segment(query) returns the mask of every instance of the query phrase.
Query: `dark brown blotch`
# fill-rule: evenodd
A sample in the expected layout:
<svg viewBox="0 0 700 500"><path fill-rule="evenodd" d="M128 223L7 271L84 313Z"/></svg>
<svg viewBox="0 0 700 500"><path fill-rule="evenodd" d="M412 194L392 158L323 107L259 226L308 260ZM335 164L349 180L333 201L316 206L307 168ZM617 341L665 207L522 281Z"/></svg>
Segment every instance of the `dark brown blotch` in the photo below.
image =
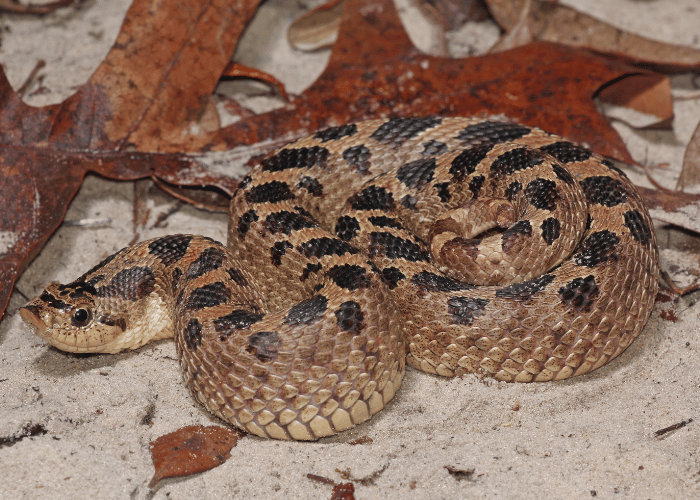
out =
<svg viewBox="0 0 700 500"><path fill-rule="evenodd" d="M568 141L560 141L538 148L542 151L552 156L562 163L578 162L588 160L592 155L591 151Z"/></svg>
<svg viewBox="0 0 700 500"><path fill-rule="evenodd" d="M178 262L186 253L193 236L183 235L170 235L158 239L150 243L148 248L150 253L158 258L164 265L169 266ZM101 267L111 260L115 256L111 256L96 267Z"/></svg>
<svg viewBox="0 0 700 500"><path fill-rule="evenodd" d="M185 327L184 338L186 345L189 349L194 351L201 343L202 336L201 329L202 331L202 326L196 318L191 318Z"/></svg>
<svg viewBox="0 0 700 500"><path fill-rule="evenodd" d="M425 157L439 155L445 153L448 149L447 145L443 142L435 140L431 140L423 144L424 149L421 155Z"/></svg>
<svg viewBox="0 0 700 500"><path fill-rule="evenodd" d="M516 181L510 183L506 189L504 195L507 200L513 202L517 194L522 190L522 186L520 182Z"/></svg>
<svg viewBox="0 0 700 500"><path fill-rule="evenodd" d="M298 252L308 258L314 257L319 259L325 256L332 255L336 255L341 256L347 254L353 255L359 253L359 250L341 239L335 238L322 237L310 239L297 247Z"/></svg>
<svg viewBox="0 0 700 500"><path fill-rule="evenodd" d="M299 325L308 325L322 319L327 309L328 300L325 296L321 295L316 296L301 302L292 307L283 322L293 327Z"/></svg>
<svg viewBox="0 0 700 500"><path fill-rule="evenodd" d="M251 224L259 219L259 218L255 211L251 209L242 214L239 220L238 227L238 232L241 237L245 236L249 229Z"/></svg>
<svg viewBox="0 0 700 500"><path fill-rule="evenodd" d="M514 251L520 251L525 243L532 235L532 226L529 220L521 220L514 224L502 234L502 250L508 255Z"/></svg>
<svg viewBox="0 0 700 500"><path fill-rule="evenodd" d="M512 141L530 133L531 129L525 126L512 122L492 120L487 120L466 127L457 134L456 138L461 141L466 145L471 145L488 143L492 144Z"/></svg>
<svg viewBox="0 0 700 500"><path fill-rule="evenodd" d="M625 221L624 225L630 230L630 234L639 242L644 245L648 244L653 238L652 230L642 214L642 213L635 209L625 213L624 216Z"/></svg>
<svg viewBox="0 0 700 500"><path fill-rule="evenodd" d="M216 306L226 302L231 296L231 292L222 281L218 281L213 283L205 285L199 288L194 289L185 300L184 309L187 311L195 311Z"/></svg>
<svg viewBox="0 0 700 500"><path fill-rule="evenodd" d="M371 153L370 149L364 145L355 145L345 150L342 154L343 158L347 161L349 167L353 169L361 176L365 176L369 175Z"/></svg>
<svg viewBox="0 0 700 500"><path fill-rule="evenodd" d="M524 147L520 147L507 151L499 155L492 163L490 169L492 178L496 179L500 179L511 175L518 171L529 169L541 164L544 160L544 154L538 150Z"/></svg>
<svg viewBox="0 0 700 500"><path fill-rule="evenodd" d="M96 289L96 295L100 297L118 298L130 301L136 301L149 295L155 290L156 281L155 276L151 268L147 266L135 266L135 267L124 269L115 275L108 285Z"/></svg>
<svg viewBox="0 0 700 500"><path fill-rule="evenodd" d="M354 123L334 127L330 127L324 130L317 132L314 136L315 139L318 139L322 142L327 142L333 140L337 140L355 135L357 132L357 125Z"/></svg>
<svg viewBox="0 0 700 500"><path fill-rule="evenodd" d="M271 261L273 265L277 267L281 265L281 257L285 254L287 250L293 248L293 246L290 242L286 241L278 241L272 246L270 250L271 256Z"/></svg>
<svg viewBox="0 0 700 500"><path fill-rule="evenodd" d="M556 209L560 196L555 182L547 179L540 178L536 178L527 185L523 193L524 196L529 200L530 204L538 209L552 211Z"/></svg>
<svg viewBox="0 0 700 500"><path fill-rule="evenodd" d="M380 228L384 228L389 227L397 229L403 229L403 227L399 220L390 217L382 216L373 216L368 218L369 222L376 227Z"/></svg>
<svg viewBox="0 0 700 500"><path fill-rule="evenodd" d="M319 181L313 177L305 176L300 179L297 186L301 189L306 189L309 193L315 197L319 197L323 195L323 187Z"/></svg>
<svg viewBox="0 0 700 500"><path fill-rule="evenodd" d="M599 287L595 282L594 275L590 275L585 278L575 278L563 287L559 289L559 296L562 302L571 308L576 312L590 313L600 293Z"/></svg>
<svg viewBox="0 0 700 500"><path fill-rule="evenodd" d="M364 189L349 199L352 209L357 210L391 210L395 205L392 193L385 188L372 185Z"/></svg>
<svg viewBox="0 0 700 500"><path fill-rule="evenodd" d="M470 284L458 281L451 278L426 271L423 271L414 275L411 280L413 284L417 286L419 290L424 291L447 292L470 290L475 288L475 286Z"/></svg>
<svg viewBox="0 0 700 500"><path fill-rule="evenodd" d="M289 235L293 232L306 228L316 227L317 225L315 221L299 213L282 210L277 212L272 213L265 218L265 229L272 234L277 234L281 233Z"/></svg>
<svg viewBox="0 0 700 500"><path fill-rule="evenodd" d="M437 164L434 158L427 158L414 161L405 164L398 168L396 174L396 178L403 184L409 188L419 190L425 187L428 183L432 181Z"/></svg>
<svg viewBox="0 0 700 500"><path fill-rule="evenodd" d="M318 273L322 269L322 265L319 263L314 264L308 263L305 267L300 277L300 281L303 282L307 280L312 273Z"/></svg>
<svg viewBox="0 0 700 500"><path fill-rule="evenodd" d="M485 179L484 175L480 175L472 178L469 183L468 188L471 192L474 199L478 198L481 190L483 186Z"/></svg>
<svg viewBox="0 0 700 500"><path fill-rule="evenodd" d="M218 269L222 264L225 257L224 251L222 249L214 247L210 247L203 250L198 258L191 263L185 275L186 280L190 280L203 275L208 272Z"/></svg>
<svg viewBox="0 0 700 500"><path fill-rule="evenodd" d="M608 176L592 176L581 181L580 185L589 203L597 204L608 207L613 207L626 202L628 200L629 194L624 184L618 180Z"/></svg>
<svg viewBox="0 0 700 500"><path fill-rule="evenodd" d="M403 259L411 262L430 261L430 256L428 252L412 241L399 237L387 232L372 232L370 235L370 243L367 248L367 253L371 256L383 255L391 259Z"/></svg>
<svg viewBox="0 0 700 500"><path fill-rule="evenodd" d="M86 297L90 298L95 296L97 292L94 285L106 277L103 275L93 276L88 282L80 281L76 281L67 285L59 285L58 288L60 297L65 297L67 296L73 299Z"/></svg>
<svg viewBox="0 0 700 500"><path fill-rule="evenodd" d="M182 270L178 267L173 270L173 271L171 275L171 290L173 294L176 292L179 286L181 277L182 277Z"/></svg>
<svg viewBox="0 0 700 500"><path fill-rule="evenodd" d="M110 326L115 326L119 327L123 331L125 331L127 327L127 323L125 318L111 316L106 314L102 314L96 318L97 322Z"/></svg>
<svg viewBox="0 0 700 500"><path fill-rule="evenodd" d="M347 289L351 291L358 289L363 289L369 287L371 283L371 278L367 273L365 268L355 265L343 264L345 265L337 265L328 270L326 274L337 286Z"/></svg>
<svg viewBox="0 0 700 500"><path fill-rule="evenodd" d="M281 341L277 332L267 331L257 332L249 337L246 351L251 354L256 356L259 361L264 363L274 361L278 357Z"/></svg>
<svg viewBox="0 0 700 500"><path fill-rule="evenodd" d="M437 194L441 201L441 202L445 203L449 202L451 198L450 187L450 182L439 183L434 185L435 189L437 190Z"/></svg>
<svg viewBox="0 0 700 500"><path fill-rule="evenodd" d="M474 319L483 314L484 308L488 305L489 301L487 299L483 299L463 297L453 297L448 299L447 304L447 311L452 317L452 323L460 325L469 325L473 323Z"/></svg>
<svg viewBox="0 0 700 500"><path fill-rule="evenodd" d="M391 118L376 129L371 136L371 138L381 143L398 147L408 140L416 136L422 132L438 125L442 122L442 119L437 117L420 117L400 118Z"/></svg>
<svg viewBox="0 0 700 500"><path fill-rule="evenodd" d="M248 203L254 204L267 203L265 202L274 203L294 199L295 195L291 191L290 187L286 182L276 181L271 181L264 184L258 185L245 192L245 198Z"/></svg>
<svg viewBox="0 0 700 500"><path fill-rule="evenodd" d="M215 331L220 334L220 340L225 341L235 330L248 329L252 325L262 320L265 315L251 312L247 310L234 310L228 314L213 321Z"/></svg>
<svg viewBox="0 0 700 500"><path fill-rule="evenodd" d="M477 167L486 157L493 147L493 144L484 144L466 149L453 159L450 166L449 172L456 181L462 181L469 175L475 172Z"/></svg>
<svg viewBox="0 0 700 500"><path fill-rule="evenodd" d="M344 241L348 241L352 240L360 229L360 224L358 220L354 217L350 216L342 216L338 218L335 228L335 233L340 239Z"/></svg>
<svg viewBox="0 0 700 500"><path fill-rule="evenodd" d="M358 335L362 331L363 327L364 314L361 309L360 305L354 301L347 301L340 304L339 309L334 313L337 319L338 325L341 330L346 331L354 335Z"/></svg>
<svg viewBox="0 0 700 500"><path fill-rule="evenodd" d="M544 290L555 278L555 276L551 274L546 274L537 278L519 283L513 284L496 290L495 295L500 298L508 299L520 302L525 302L531 299L536 294Z"/></svg>
<svg viewBox="0 0 700 500"><path fill-rule="evenodd" d="M308 169L314 166L318 166L326 169L328 157L330 153L328 149L317 146L312 147L307 147L292 149L285 149L280 151L260 163L263 171L275 172L290 169Z"/></svg>
<svg viewBox="0 0 700 500"><path fill-rule="evenodd" d="M417 212L416 205L417 207L418 199L415 197L407 194L403 197L401 201L401 205L406 209L416 212Z"/></svg>
<svg viewBox="0 0 700 500"><path fill-rule="evenodd" d="M541 225L542 237L547 244L550 245L557 239L558 239L561 233L561 223L558 219L550 217L550 218L545 219Z"/></svg>
<svg viewBox="0 0 700 500"><path fill-rule="evenodd" d="M610 260L617 261L618 257L616 251L619 240L616 234L608 230L603 230L591 234L582 242L578 248L578 252L574 255L574 261L578 266L595 267L604 263Z"/></svg>
<svg viewBox="0 0 700 500"><path fill-rule="evenodd" d="M388 267L381 270L381 274L384 281L387 285L392 290L397 287L400 280L405 279L405 275L396 267Z"/></svg>
<svg viewBox="0 0 700 500"><path fill-rule="evenodd" d="M231 280L241 287L248 287L249 285L248 281L240 270L232 268L230 268L226 271L229 276Z"/></svg>

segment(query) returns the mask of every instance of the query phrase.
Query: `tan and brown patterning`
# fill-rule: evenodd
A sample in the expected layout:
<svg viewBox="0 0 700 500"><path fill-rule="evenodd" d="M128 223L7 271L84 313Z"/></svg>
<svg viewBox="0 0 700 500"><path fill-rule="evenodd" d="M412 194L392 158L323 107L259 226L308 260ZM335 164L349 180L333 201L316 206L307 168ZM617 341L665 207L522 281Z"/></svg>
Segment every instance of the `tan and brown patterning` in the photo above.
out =
<svg viewBox="0 0 700 500"><path fill-rule="evenodd" d="M137 348L152 340L175 336L185 380L195 397L217 416L250 433L274 438L309 440L337 433L363 421L383 408L399 389L407 364L427 372L450 377L478 371L500 380L524 382L561 379L591 371L620 354L638 336L651 311L658 286L658 252L650 218L632 184L620 170L587 149L540 130L497 119L427 117L362 122L330 128L290 144L262 161L242 182L231 203L227 247L201 236L171 235L143 242L114 254L69 285L53 284L21 310L22 317L40 336L61 350L76 352L112 352Z"/></svg>

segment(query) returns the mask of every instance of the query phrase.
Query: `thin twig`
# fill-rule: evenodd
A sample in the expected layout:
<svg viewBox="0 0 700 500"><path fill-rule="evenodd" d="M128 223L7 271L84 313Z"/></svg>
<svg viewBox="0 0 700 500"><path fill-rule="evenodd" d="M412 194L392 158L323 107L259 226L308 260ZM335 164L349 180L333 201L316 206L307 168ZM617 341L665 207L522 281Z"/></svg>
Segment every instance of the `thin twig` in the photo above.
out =
<svg viewBox="0 0 700 500"><path fill-rule="evenodd" d="M697 279L692 283L688 286L683 288L677 286L673 281L669 274L666 271L662 270L660 272L661 276L666 283L673 292L678 295L682 296L694 291L700 289L700 279Z"/></svg>
<svg viewBox="0 0 700 500"><path fill-rule="evenodd" d="M331 485L335 485L338 484L334 481L328 478L321 476L309 473L306 478L316 481Z"/></svg>
<svg viewBox="0 0 700 500"><path fill-rule="evenodd" d="M43 60L38 60L33 70L32 70L27 78L20 88L15 92L19 97L23 97L29 87L35 78L37 74L47 63Z"/></svg>
<svg viewBox="0 0 700 500"><path fill-rule="evenodd" d="M651 182L653 186L659 190L667 192L669 192L674 191L661 185L654 179L649 171L648 166L645 164L640 165L643 169L646 175L647 179Z"/></svg>
<svg viewBox="0 0 700 500"><path fill-rule="evenodd" d="M685 420L680 422L656 431L654 435L658 437L667 433L681 428L684 427L693 421L692 417L691 419Z"/></svg>
<svg viewBox="0 0 700 500"><path fill-rule="evenodd" d="M153 225L153 229L154 228L162 227L162 223L168 218L172 215L179 211L184 205L183 201L178 200L170 209L163 213L158 216L157 219Z"/></svg>

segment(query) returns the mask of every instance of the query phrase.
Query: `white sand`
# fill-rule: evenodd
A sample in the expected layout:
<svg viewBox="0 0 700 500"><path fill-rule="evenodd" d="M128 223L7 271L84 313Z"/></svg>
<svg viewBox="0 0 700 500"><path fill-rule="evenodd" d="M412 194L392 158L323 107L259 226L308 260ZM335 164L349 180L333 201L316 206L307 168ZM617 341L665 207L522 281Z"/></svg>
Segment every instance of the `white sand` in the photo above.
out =
<svg viewBox="0 0 700 500"><path fill-rule="evenodd" d="M57 351L30 333L15 312L25 299L15 291L0 327L0 437L20 436L34 425L47 432L0 447L0 499L36 498L330 498L332 487L306 479L308 472L341 481L344 473L356 482L356 498L651 498L700 498L700 350L696 294L673 303L658 304L643 334L622 356L590 375L556 383L518 385L497 383L474 376L453 380L441 379L409 369L395 400L376 417L352 430L316 443L290 443L244 437L232 451L232 459L216 469L186 478L165 480L151 492L146 485L154 472L147 444L154 438L189 424L220 425L183 387L173 342L165 341L120 355L72 355ZM0 58L13 85L19 86L39 57L48 61L44 84L51 92L31 98L34 105L60 101L89 76L111 45L128 2L97 0L77 13L71 10L34 20L5 15ZM104 227L79 228L61 227L20 280L15 288L27 296L35 296L49 280L71 280L131 239L132 184L88 178L65 220L110 218ZM673 0L609 2L592 0L590 9L635 31L699 46L700 7L695 0ZM651 169L661 182L673 188L685 146L700 116L700 101L677 101L675 131L639 132L618 126L635 158L653 163L669 162L669 169ZM167 228L141 230L141 239L178 232L194 232L225 240L225 217L206 214L187 207L168 219ZM662 268L678 265L678 280L687 283L699 267L697 254L678 248L662 253ZM278 74L296 93L308 85L289 65ZM295 2L271 6L269 17L287 19L296 11ZM696 421L659 439L653 431L690 418ZM457 481L443 466L476 470L470 480ZM674 92L690 90L689 76L674 77ZM153 209L148 228L167 206L150 203ZM361 436L371 436L373 444L351 445L347 443ZM662 246L676 237L663 230L659 234ZM326 54L305 60L322 68ZM660 318L671 310L679 319L675 322ZM268 44L281 52L279 39ZM636 182L644 182L638 172L631 172ZM152 426L141 422L151 412ZM415 11L408 9L407 20L415 19ZM413 29L414 41L425 31ZM265 55L258 61L274 66Z"/></svg>

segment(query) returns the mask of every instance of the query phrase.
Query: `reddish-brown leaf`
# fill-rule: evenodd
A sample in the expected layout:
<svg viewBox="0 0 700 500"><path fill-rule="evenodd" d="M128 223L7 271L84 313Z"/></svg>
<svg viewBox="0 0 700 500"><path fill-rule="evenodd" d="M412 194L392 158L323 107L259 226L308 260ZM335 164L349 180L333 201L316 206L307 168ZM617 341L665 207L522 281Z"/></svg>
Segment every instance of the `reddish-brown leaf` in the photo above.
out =
<svg viewBox="0 0 700 500"><path fill-rule="evenodd" d="M217 426L206 427L202 426L187 426L160 437L150 443L150 449L155 470L155 474L149 484L152 489L161 479L173 477L180 477L206 471L222 464L230 457L230 450L236 446L238 440L243 434L229 427Z"/></svg>
<svg viewBox="0 0 700 500"><path fill-rule="evenodd" d="M639 63L647 67L652 66L662 70L687 71L700 67L700 51L689 47L660 42L624 31L560 3L544 0L533 0L526 25L534 40L548 41L587 49L617 57L633 63ZM489 10L498 23L509 32L517 24L526 0L487 0Z"/></svg>
<svg viewBox="0 0 700 500"><path fill-rule="evenodd" d="M355 500L354 491L355 491L353 483L339 483L334 486L331 498L331 500Z"/></svg>
<svg viewBox="0 0 700 500"><path fill-rule="evenodd" d="M285 100L289 100L289 98L283 83L268 73L243 65L243 64L231 62L223 72L222 77L235 78L244 78L257 80L268 84L276 88L279 93Z"/></svg>
<svg viewBox="0 0 700 500"><path fill-rule="evenodd" d="M638 128L671 128L673 116L673 103L671 95L671 86L670 79L664 76L656 74L630 74L624 78L603 86L598 95L602 101L632 109L649 117L655 117L640 125L630 124Z"/></svg>

